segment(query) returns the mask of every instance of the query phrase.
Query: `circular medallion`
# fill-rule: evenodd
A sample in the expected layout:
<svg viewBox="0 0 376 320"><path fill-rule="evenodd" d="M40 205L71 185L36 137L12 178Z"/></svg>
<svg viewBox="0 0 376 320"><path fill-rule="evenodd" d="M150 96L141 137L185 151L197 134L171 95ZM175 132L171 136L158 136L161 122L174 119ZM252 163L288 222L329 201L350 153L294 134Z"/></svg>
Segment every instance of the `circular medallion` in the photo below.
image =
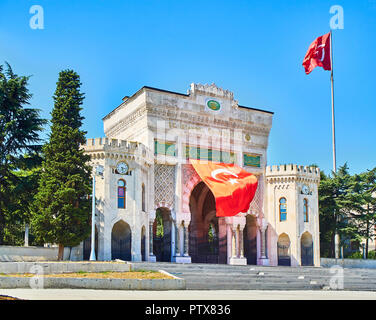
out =
<svg viewBox="0 0 376 320"><path fill-rule="evenodd" d="M249 134L247 133L245 136L245 140L248 141L250 141L251 138Z"/></svg>
<svg viewBox="0 0 376 320"><path fill-rule="evenodd" d="M218 111L219 110L221 106L220 106L219 102L218 102L214 100L209 100L207 103L207 105L210 109L214 111Z"/></svg>

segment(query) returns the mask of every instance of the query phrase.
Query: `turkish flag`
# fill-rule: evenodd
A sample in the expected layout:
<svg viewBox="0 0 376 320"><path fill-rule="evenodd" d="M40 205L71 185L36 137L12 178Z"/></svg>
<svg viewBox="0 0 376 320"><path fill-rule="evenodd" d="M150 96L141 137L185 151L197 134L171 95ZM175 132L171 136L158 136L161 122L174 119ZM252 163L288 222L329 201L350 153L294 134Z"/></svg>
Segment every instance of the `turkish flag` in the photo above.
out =
<svg viewBox="0 0 376 320"><path fill-rule="evenodd" d="M313 41L308 50L303 61L303 66L305 70L306 74L308 74L317 66L321 67L325 70L331 70L331 55L330 40L331 34L329 33L319 37L314 41Z"/></svg>
<svg viewBox="0 0 376 320"><path fill-rule="evenodd" d="M216 163L208 161L193 160L189 160L200 177L213 193L216 201L216 216L218 217L233 216L241 212L247 212L251 202L255 195L258 183L257 178L252 174L233 164Z"/></svg>

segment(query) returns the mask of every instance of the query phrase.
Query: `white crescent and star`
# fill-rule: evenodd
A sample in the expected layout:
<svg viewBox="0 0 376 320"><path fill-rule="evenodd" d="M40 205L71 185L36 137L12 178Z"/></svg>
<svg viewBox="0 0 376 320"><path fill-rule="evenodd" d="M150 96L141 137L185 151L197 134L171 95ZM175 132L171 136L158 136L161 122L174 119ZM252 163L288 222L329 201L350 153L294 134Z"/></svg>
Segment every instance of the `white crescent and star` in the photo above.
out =
<svg viewBox="0 0 376 320"><path fill-rule="evenodd" d="M216 176L221 173L225 173L233 176L237 178L239 176L229 170L225 169L215 169L217 170L213 170L211 173L212 178L218 181L219 181ZM231 178L227 180L232 184L239 183L236 179Z"/></svg>

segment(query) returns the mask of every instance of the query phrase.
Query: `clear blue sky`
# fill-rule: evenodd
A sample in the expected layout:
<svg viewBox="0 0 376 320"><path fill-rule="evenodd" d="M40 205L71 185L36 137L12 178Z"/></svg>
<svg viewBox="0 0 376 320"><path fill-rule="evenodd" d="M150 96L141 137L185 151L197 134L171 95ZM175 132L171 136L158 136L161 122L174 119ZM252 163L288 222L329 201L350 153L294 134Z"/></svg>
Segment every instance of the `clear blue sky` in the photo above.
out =
<svg viewBox="0 0 376 320"><path fill-rule="evenodd" d="M376 91L374 78L376 69L376 0L342 1L231 1L139 0L135 1L87 0L0 0L0 63L9 62L19 75L32 75L29 88L33 94L32 106L42 109L42 116L49 119L52 108L52 96L55 89L58 73L63 69L72 68L80 74L86 96L83 113L85 117L84 127L88 137L103 137L102 117L119 105L123 96L132 94L145 85L186 93L191 82L212 83L232 91L241 105L265 109L275 112L268 154L268 164L295 163L305 165L316 163L327 173L332 169L331 131L330 72L317 68L307 77L301 64L310 43L317 37L329 32L330 6L339 4L344 8L344 30L334 30L335 99L337 134L337 156L339 166L347 161L353 173L376 167ZM44 8L44 30L33 30L29 27L30 7L37 4Z"/></svg>

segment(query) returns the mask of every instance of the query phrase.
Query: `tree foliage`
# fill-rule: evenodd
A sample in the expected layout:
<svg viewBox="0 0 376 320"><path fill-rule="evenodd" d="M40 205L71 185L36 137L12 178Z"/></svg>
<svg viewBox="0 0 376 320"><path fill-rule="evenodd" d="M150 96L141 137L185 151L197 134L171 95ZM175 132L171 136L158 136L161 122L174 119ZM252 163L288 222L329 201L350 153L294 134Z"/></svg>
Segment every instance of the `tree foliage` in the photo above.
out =
<svg viewBox="0 0 376 320"><path fill-rule="evenodd" d="M84 96L80 91L81 82L78 75L72 70L65 70L60 72L54 97L54 107L52 111L51 130L49 142L43 146L44 159L42 169L41 177L35 203L35 212L32 223L36 235L39 240L49 243L59 243L59 256L61 260L61 249L65 246L76 246L89 235L91 221L90 216L91 202L88 196L91 192L91 169L88 163L90 157L86 155L80 145L85 143L85 132L81 130L83 118L80 114Z"/></svg>
<svg viewBox="0 0 376 320"><path fill-rule="evenodd" d="M6 244L19 241L15 235L20 229L24 222L29 216L29 208L33 198L33 193L28 194L29 188L33 186L37 175L26 173L37 166L39 157L38 154L41 148L39 134L42 130L46 120L40 118L38 109L26 108L32 96L29 92L28 87L28 82L30 77L16 75L13 71L9 64L6 64L6 70L0 65L0 244Z"/></svg>
<svg viewBox="0 0 376 320"><path fill-rule="evenodd" d="M321 255L334 257L335 253L334 238L336 231L339 235L341 240L341 246L348 246L348 242L358 244L366 239L366 251L368 256L368 242L370 238L374 237L374 230L376 222L376 168L360 174L350 175L348 166L345 164L330 176L321 171L321 179L319 188L320 238Z"/></svg>

